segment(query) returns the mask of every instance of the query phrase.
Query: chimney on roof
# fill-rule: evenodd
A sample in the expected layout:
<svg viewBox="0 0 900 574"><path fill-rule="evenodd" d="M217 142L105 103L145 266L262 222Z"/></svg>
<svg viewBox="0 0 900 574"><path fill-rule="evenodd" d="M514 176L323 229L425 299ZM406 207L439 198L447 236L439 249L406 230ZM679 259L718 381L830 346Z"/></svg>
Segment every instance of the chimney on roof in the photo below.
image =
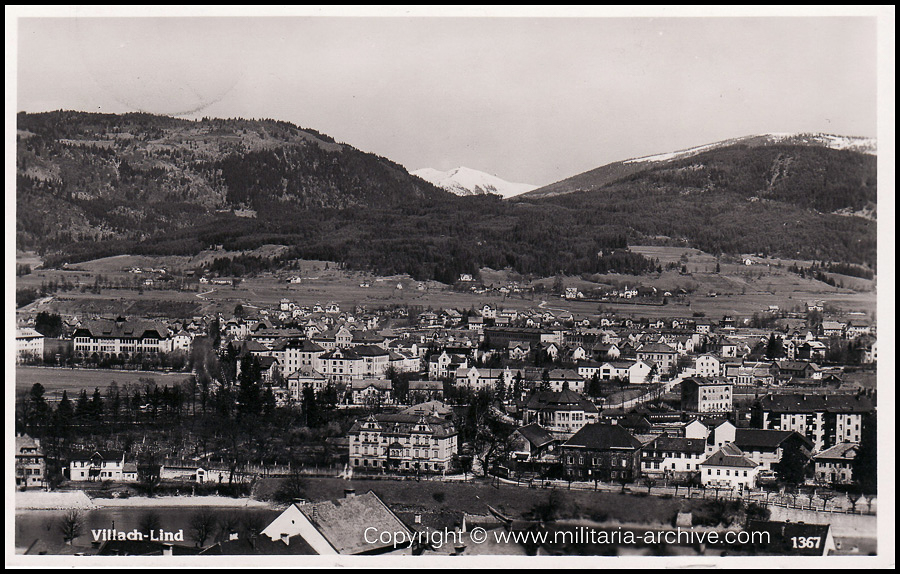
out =
<svg viewBox="0 0 900 574"><path fill-rule="evenodd" d="M290 543L290 537L288 533L281 533L280 536L280 540L286 544L287 545L291 544Z"/></svg>
<svg viewBox="0 0 900 574"><path fill-rule="evenodd" d="M173 545L168 543L164 543L166 544L163 544L162 553L163 556L173 556Z"/></svg>
<svg viewBox="0 0 900 574"><path fill-rule="evenodd" d="M422 514L418 512L414 515L414 523L417 524L421 524L422 520Z"/></svg>
<svg viewBox="0 0 900 574"><path fill-rule="evenodd" d="M344 498L354 498L356 494L354 488L350 487L344 489Z"/></svg>

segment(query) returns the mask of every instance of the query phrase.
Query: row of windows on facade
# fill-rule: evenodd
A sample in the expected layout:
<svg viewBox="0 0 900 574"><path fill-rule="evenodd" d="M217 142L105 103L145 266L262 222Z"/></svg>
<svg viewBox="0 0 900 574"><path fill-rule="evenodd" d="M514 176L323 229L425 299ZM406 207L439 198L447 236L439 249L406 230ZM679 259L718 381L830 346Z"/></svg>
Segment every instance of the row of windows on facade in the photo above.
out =
<svg viewBox="0 0 900 574"><path fill-rule="evenodd" d="M367 459L359 460L361 459L354 459L354 466L366 466L379 467L379 460L374 460L370 461ZM434 470L439 471L444 469L444 465L439 463L433 463L430 467L430 463L422 463L422 470ZM414 468L421 463L413 463L412 468L409 461L403 463L402 468L407 469ZM387 469L388 463L386 461L383 466Z"/></svg>
<svg viewBox="0 0 900 574"><path fill-rule="evenodd" d="M411 437L407 436L393 437L389 437L384 435L370 434L366 435L364 434L359 437L360 442L367 442L371 443L395 441L402 443L405 443L413 445L422 445L427 446L431 443L427 436L418 435ZM433 439L436 444L439 439Z"/></svg>
<svg viewBox="0 0 900 574"><path fill-rule="evenodd" d="M716 475L721 477L721 469L716 469ZM726 468L725 472L725 476L730 476L730 470ZM743 472L743 477L747 477L749 472L745 470ZM707 475L712 475L712 469L707 469ZM734 476L738 477L740 472L736 470Z"/></svg>
<svg viewBox="0 0 900 574"><path fill-rule="evenodd" d="M368 446L363 447L363 452L360 452L360 447L356 446L354 450L354 454L379 455L385 456L388 455L388 448L384 447L380 448L376 447L369 448ZM401 454L401 449L390 449L390 455L394 457L410 457L410 449L403 449ZM413 454L411 458L421 458L428 457L428 451L424 450L412 449ZM439 458L439 450L434 450L431 458Z"/></svg>
<svg viewBox="0 0 900 574"><path fill-rule="evenodd" d="M628 467L628 459L622 459L620 460L612 460L611 463L612 465L619 464L623 467ZM592 460L592 464L596 466L601 464L601 458L594 457ZM567 460L569 464L575 464L576 457L570 455ZM585 464L585 457L577 457L578 463L576 463L581 465Z"/></svg>
<svg viewBox="0 0 900 574"><path fill-rule="evenodd" d="M652 469L656 470L660 470L660 462L652 462ZM651 462L644 462L644 469L651 469ZM692 465L688 462L685 469L689 471L692 470ZM666 470L664 464L661 470ZM673 463L673 468L670 470L675 470L675 466ZM697 464L698 468L699 470L699 466Z"/></svg>

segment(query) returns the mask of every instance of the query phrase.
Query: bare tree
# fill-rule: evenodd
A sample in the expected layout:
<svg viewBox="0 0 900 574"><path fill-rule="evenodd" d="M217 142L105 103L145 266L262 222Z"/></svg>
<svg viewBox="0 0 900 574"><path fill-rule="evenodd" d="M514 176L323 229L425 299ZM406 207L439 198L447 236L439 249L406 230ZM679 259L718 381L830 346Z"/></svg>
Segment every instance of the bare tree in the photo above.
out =
<svg viewBox="0 0 900 574"><path fill-rule="evenodd" d="M139 521L139 530L145 534L149 534L153 531L161 528L161 518L159 514L153 511L148 511L142 515Z"/></svg>
<svg viewBox="0 0 900 574"><path fill-rule="evenodd" d="M829 500L833 499L836 495L833 491L824 490L818 493L818 497L823 501L823 511L827 509L827 505Z"/></svg>
<svg viewBox="0 0 900 574"><path fill-rule="evenodd" d="M652 487L656 485L656 480L653 478L649 476L645 476L642 481L644 484L648 489L648 495L651 491Z"/></svg>
<svg viewBox="0 0 900 574"><path fill-rule="evenodd" d="M71 544L81 533L84 526L84 519L82 513L77 510L68 510L59 521L58 528L61 533L66 544Z"/></svg>
<svg viewBox="0 0 900 574"><path fill-rule="evenodd" d="M197 511L191 516L189 524L192 539L195 541L198 547L202 547L207 539L212 535L215 530L217 522L216 518L212 511L204 508Z"/></svg>

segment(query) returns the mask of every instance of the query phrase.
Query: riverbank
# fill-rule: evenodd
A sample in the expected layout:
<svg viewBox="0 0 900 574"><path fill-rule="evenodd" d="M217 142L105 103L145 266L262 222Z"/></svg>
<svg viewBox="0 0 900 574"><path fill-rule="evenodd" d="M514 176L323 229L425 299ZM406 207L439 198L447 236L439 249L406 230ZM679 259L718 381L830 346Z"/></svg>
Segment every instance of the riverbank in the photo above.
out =
<svg viewBox="0 0 900 574"><path fill-rule="evenodd" d="M177 496L110 498L91 498L82 491L60 491L54 492L36 491L16 492L15 499L15 510L66 510L70 509L89 510L101 508L184 507L251 508L275 508L270 503L248 498L233 498L221 496Z"/></svg>

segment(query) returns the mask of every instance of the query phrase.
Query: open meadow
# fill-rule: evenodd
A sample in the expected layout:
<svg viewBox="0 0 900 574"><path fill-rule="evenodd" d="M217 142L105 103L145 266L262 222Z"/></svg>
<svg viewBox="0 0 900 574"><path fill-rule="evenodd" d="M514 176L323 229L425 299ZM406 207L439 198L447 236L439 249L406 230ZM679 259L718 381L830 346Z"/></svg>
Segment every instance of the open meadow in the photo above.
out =
<svg viewBox="0 0 900 574"><path fill-rule="evenodd" d="M405 275L381 277L365 272L340 269L337 264L321 261L295 261L290 268L243 278L235 285L200 284L195 277L182 289L150 287L141 290L116 288L91 289L99 275L114 284L148 275L129 273L130 267L165 268L176 274L218 257L237 255L231 252L208 251L194 257L166 256L116 256L80 263L67 270L34 269L33 273L17 278L17 288L36 288L49 281L74 283L76 288L33 303L20 311L32 312L45 311L71 315L104 315L121 314L133 316L190 317L202 314L220 313L229 318L238 304L252 313L257 308L275 309L283 298L303 307L336 302L344 311L360 305L372 308L400 305L425 308L479 308L485 304L521 310L539 307L554 311L568 311L580 317L594 317L600 310L636 317L661 317L702 315L715 318L728 314L748 316L774 306L787 311L803 308L808 300L821 300L840 311L873 314L876 308L876 281L841 275L829 274L845 286L837 288L786 270L793 261L753 257L751 266L736 258L720 258L718 274L714 256L694 249L678 247L635 246L631 249L658 260L663 267L668 263L680 263L686 268L639 276L612 274L587 277L563 277L564 286L577 288L586 294L600 286L645 286L675 293L681 288L691 293L684 297L668 297L664 306L567 300L550 293L511 293L458 291L435 281L419 282ZM485 285L499 287L516 280L523 287L541 283L548 290L556 278L543 278L530 283L512 271L483 269L480 274ZM264 246L247 254L276 255L283 246ZM300 277L300 283L289 283L291 277Z"/></svg>
<svg viewBox="0 0 900 574"><path fill-rule="evenodd" d="M94 369L17 366L15 370L15 387L17 396L29 392L34 383L40 383L45 389L45 398L49 401L55 401L61 398L62 391L66 390L69 398L74 400L81 389L86 389L90 395L96 387L103 392L114 382L120 387L124 385L144 385L139 379L151 379L159 386L179 383L189 377L189 373L169 373L134 371L125 371L105 369Z"/></svg>

